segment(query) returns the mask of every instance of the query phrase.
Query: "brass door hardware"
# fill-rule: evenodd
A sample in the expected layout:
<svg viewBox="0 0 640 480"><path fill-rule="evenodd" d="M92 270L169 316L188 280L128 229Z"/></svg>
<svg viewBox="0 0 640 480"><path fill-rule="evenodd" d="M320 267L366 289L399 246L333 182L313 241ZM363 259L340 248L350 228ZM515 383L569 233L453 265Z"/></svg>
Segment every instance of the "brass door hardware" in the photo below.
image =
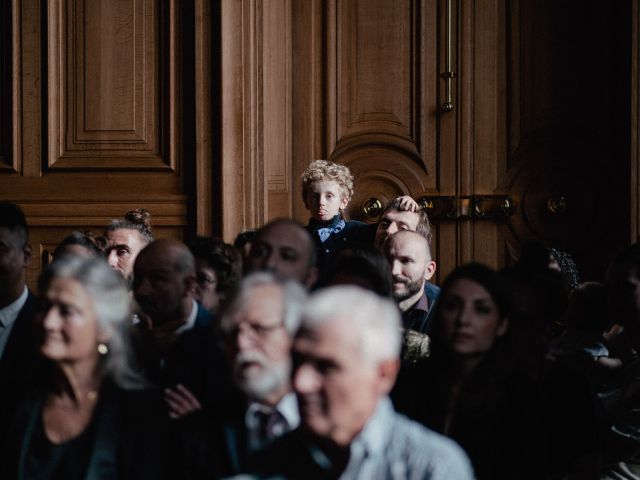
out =
<svg viewBox="0 0 640 480"><path fill-rule="evenodd" d="M504 195L474 195L470 196L422 196L417 202L424 208L431 220L462 220L483 219L498 220L507 218L515 212L515 203L512 197ZM366 219L376 219L383 211L385 207L379 198L371 197L362 204L361 213Z"/></svg>
<svg viewBox="0 0 640 480"><path fill-rule="evenodd" d="M364 202L362 208L362 212L365 217L372 219L378 217L382 212L383 207L382 202L378 199L373 197L368 199Z"/></svg>
<svg viewBox="0 0 640 480"><path fill-rule="evenodd" d="M554 197L550 198L547 202L547 210L550 214L555 215L559 215L563 213L567 210L568 206L567 199L563 195L558 197Z"/></svg>
<svg viewBox="0 0 640 480"><path fill-rule="evenodd" d="M424 196L420 198L419 202L427 212L430 219L435 220L491 219L492 220L498 220L507 218L515 212L515 203L512 197L505 195L473 195L460 197L450 196Z"/></svg>
<svg viewBox="0 0 640 480"><path fill-rule="evenodd" d="M452 94L452 81L456 75L453 71L452 62L452 52L453 48L452 39L452 0L447 0L447 16L446 23L447 21L446 34L447 39L446 42L446 71L441 74L441 76L445 81L445 90L446 100L440 109L444 112L450 112L454 109Z"/></svg>

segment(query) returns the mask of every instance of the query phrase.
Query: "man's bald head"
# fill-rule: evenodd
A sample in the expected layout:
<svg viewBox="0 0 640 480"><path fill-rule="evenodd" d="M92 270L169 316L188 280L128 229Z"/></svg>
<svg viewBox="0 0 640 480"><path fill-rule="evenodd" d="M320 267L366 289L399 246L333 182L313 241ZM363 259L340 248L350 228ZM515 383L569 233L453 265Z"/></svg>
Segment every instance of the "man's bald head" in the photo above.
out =
<svg viewBox="0 0 640 480"><path fill-rule="evenodd" d="M151 243L141 251L135 261L133 290L135 298L144 312L151 317L155 324L160 324L179 320L190 312L192 301L191 293L193 289L195 280L195 260L188 247L181 242L173 239L161 239Z"/></svg>
<svg viewBox="0 0 640 480"><path fill-rule="evenodd" d="M432 277L436 269L436 264L432 259L429 244L426 238L416 232L410 231L398 231L387 239L384 244L383 249L391 267L393 280L392 289L394 297L403 311L417 302L421 295L426 281Z"/></svg>
<svg viewBox="0 0 640 480"><path fill-rule="evenodd" d="M314 282L317 276L315 265L316 261L315 254L315 248L311 236L301 224L293 220L287 219L277 219L265 225L257 231L256 236L247 259L247 272L262 271L271 271L281 278L296 280L309 288Z"/></svg>
<svg viewBox="0 0 640 480"><path fill-rule="evenodd" d="M195 276L195 260L189 248L183 243L174 239L160 239L151 243L141 251L139 255L149 258L151 263L163 263L173 269L177 274L184 275L190 274Z"/></svg>

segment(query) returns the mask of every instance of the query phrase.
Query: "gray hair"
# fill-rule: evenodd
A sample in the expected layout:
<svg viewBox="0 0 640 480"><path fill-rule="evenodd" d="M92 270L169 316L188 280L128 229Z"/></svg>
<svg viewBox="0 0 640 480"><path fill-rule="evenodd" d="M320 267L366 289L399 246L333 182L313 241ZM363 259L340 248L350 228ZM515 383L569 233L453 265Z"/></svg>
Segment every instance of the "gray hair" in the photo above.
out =
<svg viewBox="0 0 640 480"><path fill-rule="evenodd" d="M113 380L116 385L126 389L142 388L146 383L133 367L133 357L130 342L129 320L131 312L128 290L122 278L114 269L110 268L104 259L94 257L88 258L72 255L65 255L53 261L43 273L39 280L39 290L44 293L53 279L60 278L68 278L78 281L83 287L91 299L96 313L99 331L108 337L108 353L102 357L100 365L103 374Z"/></svg>
<svg viewBox="0 0 640 480"><path fill-rule="evenodd" d="M353 330L352 334L361 339L361 349L364 357L376 363L386 360L399 358L401 346L401 329L400 314L396 304L389 299L381 297L370 291L354 286L346 286L342 285L327 288L319 291L311 296L304 308L304 312L302 316L302 328L313 330L337 317L345 318Z"/></svg>
<svg viewBox="0 0 640 480"><path fill-rule="evenodd" d="M241 280L229 298L229 300L224 309L222 315L221 325L223 329L229 326L232 317L246 305L248 299L256 288L272 285L279 287L283 295L283 322L288 334L293 337L299 328L302 308L307 297L307 294L301 285L296 281L278 278L272 272L257 272L248 275Z"/></svg>

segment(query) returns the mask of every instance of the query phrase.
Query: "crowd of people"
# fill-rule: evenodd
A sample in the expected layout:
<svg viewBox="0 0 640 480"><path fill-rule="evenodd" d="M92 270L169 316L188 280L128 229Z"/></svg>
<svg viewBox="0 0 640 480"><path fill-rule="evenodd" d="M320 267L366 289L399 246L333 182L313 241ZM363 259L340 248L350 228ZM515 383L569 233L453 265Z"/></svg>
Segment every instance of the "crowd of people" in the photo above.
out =
<svg viewBox="0 0 640 480"><path fill-rule="evenodd" d="M501 271L476 263L459 266L437 286L431 282L437 267L431 252L431 227L425 211L408 195L391 200L375 225L345 219L344 212L353 194L353 178L346 166L320 160L311 163L302 178L302 196L311 218L306 227L291 219L278 219L238 236L234 246L212 238L198 238L189 244L154 236L149 213L140 208L107 225L101 237L75 230L59 244L33 292L26 286L26 270L32 254L25 215L15 203L0 203L0 479L210 479L215 478L368 479L640 479L640 244L632 245L613 258L605 282L580 283L575 263L567 253L535 243L524 244L521 259Z"/></svg>

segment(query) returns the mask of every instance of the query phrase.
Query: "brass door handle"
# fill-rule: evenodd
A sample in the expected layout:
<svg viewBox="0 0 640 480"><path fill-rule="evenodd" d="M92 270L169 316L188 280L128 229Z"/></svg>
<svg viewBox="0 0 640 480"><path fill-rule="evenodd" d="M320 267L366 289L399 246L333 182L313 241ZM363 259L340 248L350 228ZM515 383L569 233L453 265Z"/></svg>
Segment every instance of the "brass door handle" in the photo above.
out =
<svg viewBox="0 0 640 480"><path fill-rule="evenodd" d="M561 195L562 196L553 197L547 200L547 211L552 215L559 215L563 213L567 210L568 206L567 200L565 196Z"/></svg>
<svg viewBox="0 0 640 480"><path fill-rule="evenodd" d="M446 44L446 71L441 74L441 76L445 81L445 90L446 100L440 109L445 113L453 111L454 108L452 95L452 80L457 75L453 72L452 61L452 52L453 48L452 37L452 0L447 0L447 18L446 37L447 35Z"/></svg>
<svg viewBox="0 0 640 480"><path fill-rule="evenodd" d="M367 199L362 206L361 211L363 215L367 218L375 218L379 216L382 212L383 206L381 201L376 198L372 197Z"/></svg>

